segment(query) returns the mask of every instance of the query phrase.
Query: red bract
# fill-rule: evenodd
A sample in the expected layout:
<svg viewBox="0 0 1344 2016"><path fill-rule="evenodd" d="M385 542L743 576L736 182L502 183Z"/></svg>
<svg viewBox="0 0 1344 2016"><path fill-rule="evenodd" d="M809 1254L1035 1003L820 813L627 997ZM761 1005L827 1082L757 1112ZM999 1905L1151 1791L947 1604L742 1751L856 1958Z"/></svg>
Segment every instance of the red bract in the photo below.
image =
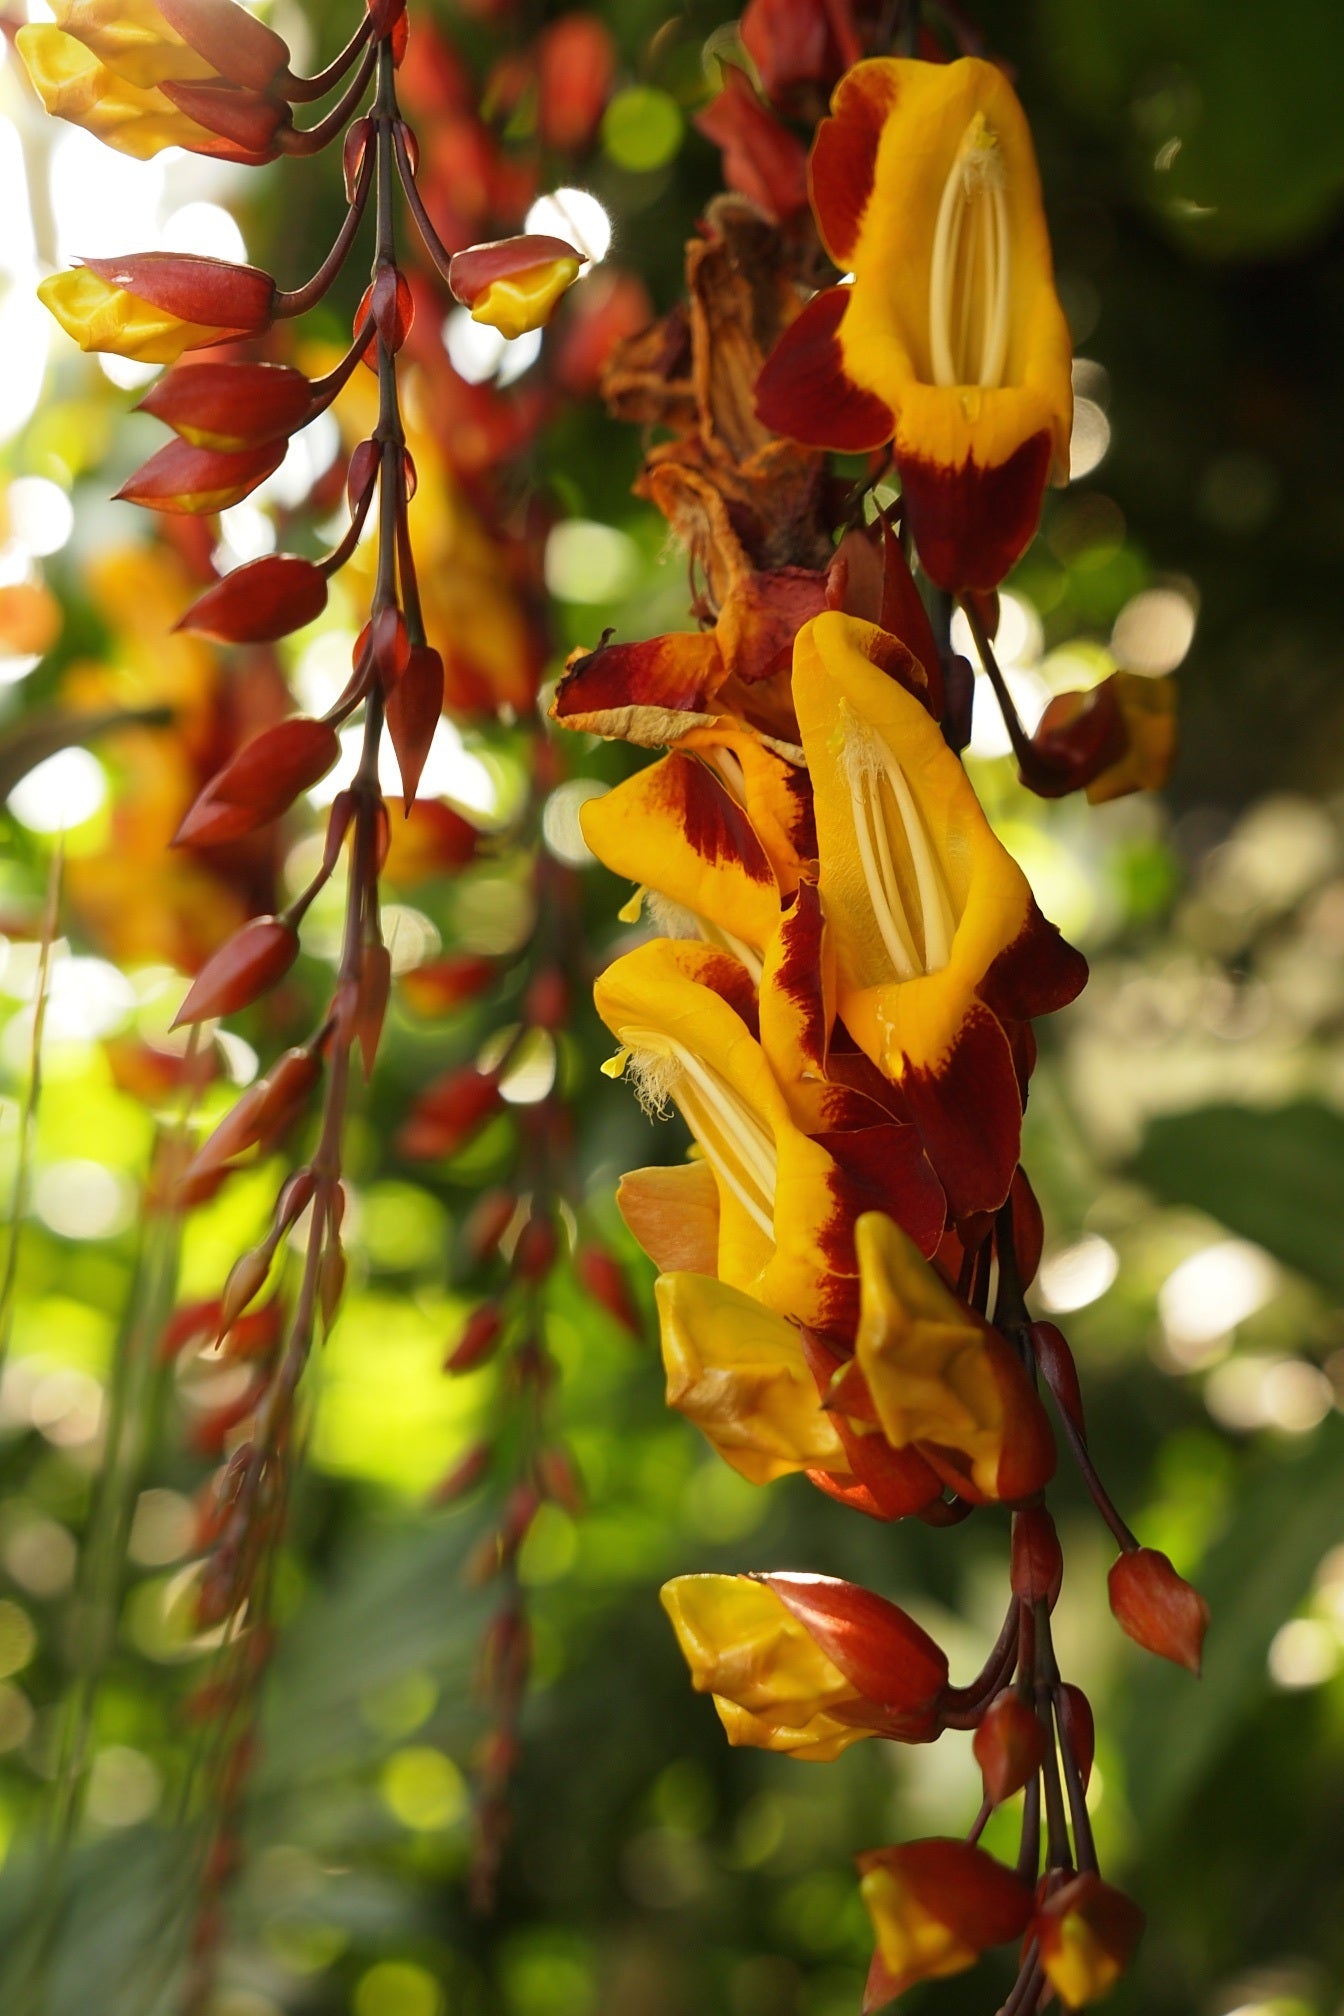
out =
<svg viewBox="0 0 1344 2016"><path fill-rule="evenodd" d="M1050 1893L1041 1904L1031 1924L1046 1977L1069 2008L1082 2007L1105 1996L1126 1969L1143 1930L1144 1916L1130 1898L1092 1872L1083 1872Z"/></svg>
<svg viewBox="0 0 1344 2016"><path fill-rule="evenodd" d="M229 644L271 642L314 621L324 610L328 596L327 578L313 562L293 554L266 554L231 571L193 603L175 627Z"/></svg>
<svg viewBox="0 0 1344 2016"><path fill-rule="evenodd" d="M299 794L319 781L341 754L336 730L327 723L296 716L254 736L205 788L182 821L173 844L211 845L234 840L281 815Z"/></svg>
<svg viewBox="0 0 1344 2016"><path fill-rule="evenodd" d="M875 2010L918 1979L960 1971L985 1950L1020 1938L1031 1918L1033 1899L1029 1885L983 1850L964 1841L933 1837L858 1855L865 1899L878 1936L879 1955L863 2006Z"/></svg>
<svg viewBox="0 0 1344 2016"><path fill-rule="evenodd" d="M756 66L766 95L779 104L791 104L805 88L826 88L862 54L849 0L750 0L741 19L741 40Z"/></svg>
<svg viewBox="0 0 1344 2016"><path fill-rule="evenodd" d="M160 420L193 446L235 452L287 436L306 422L311 405L311 386L303 374L289 366L271 364L216 361L181 365L166 373L140 401L140 409Z"/></svg>
<svg viewBox="0 0 1344 2016"><path fill-rule="evenodd" d="M973 1751L982 1772L985 1797L996 1806L1030 1782L1045 1759L1049 1739L1047 1729L1026 1701L1012 1690L1006 1690L992 1703L974 1734Z"/></svg>
<svg viewBox="0 0 1344 2016"><path fill-rule="evenodd" d="M946 1654L908 1615L872 1591L835 1578L801 1574L762 1574L751 1578L767 1585L850 1682L883 1715L883 1731L908 1741L929 1740L941 1727L937 1708L948 1679Z"/></svg>
<svg viewBox="0 0 1344 2016"><path fill-rule="evenodd" d="M427 756L443 710L444 670L440 654L429 646L418 646L410 651L408 662L387 696L386 720L398 761L407 815L412 807Z"/></svg>
<svg viewBox="0 0 1344 2016"><path fill-rule="evenodd" d="M284 440L274 440L234 452L199 447L180 439L169 442L136 471L115 494L117 498L163 512L190 515L208 515L224 510L248 495L278 467L287 449Z"/></svg>
<svg viewBox="0 0 1344 2016"><path fill-rule="evenodd" d="M289 107L255 91L222 81L166 81L159 86L165 97L191 119L227 141L259 166L279 151L275 143L278 130L291 124Z"/></svg>
<svg viewBox="0 0 1344 2016"><path fill-rule="evenodd" d="M299 937L293 926L272 915L254 918L213 954L196 978L173 1023L173 1028L237 1012L253 1003L288 971L299 951Z"/></svg>
<svg viewBox="0 0 1344 2016"><path fill-rule="evenodd" d="M1178 1574L1167 1556L1157 1550L1141 1547L1118 1556L1107 1579L1111 1610L1124 1631L1145 1649L1181 1665L1198 1677L1201 1666L1203 1640L1209 1619L1208 1606L1198 1591Z"/></svg>
<svg viewBox="0 0 1344 2016"><path fill-rule="evenodd" d="M1053 1519L1043 1505L1023 1509L1014 1515L1012 1534L1011 1583L1014 1594L1029 1605L1044 1601L1052 1610L1062 1585L1063 1557Z"/></svg>
<svg viewBox="0 0 1344 2016"><path fill-rule="evenodd" d="M214 342L261 333L269 326L274 310L277 284L269 274L257 268L194 254L166 252L150 252L107 258L88 258L81 262L106 283L189 323L205 325L215 330Z"/></svg>
<svg viewBox="0 0 1344 2016"><path fill-rule="evenodd" d="M808 199L806 152L800 140L760 101L742 70L732 63L723 67L723 86L718 96L693 120L697 130L723 150L724 177L729 186L750 198L768 217L780 222L805 209Z"/></svg>
<svg viewBox="0 0 1344 2016"><path fill-rule="evenodd" d="M289 50L282 38L233 0L156 0L157 10L165 22L226 80L257 92L265 92L288 70Z"/></svg>
<svg viewBox="0 0 1344 2016"><path fill-rule="evenodd" d="M1031 1325L1029 1333L1036 1360L1055 1400L1082 1438L1087 1439L1080 1383L1072 1351L1063 1335L1055 1325L1048 1322L1038 1322Z"/></svg>
<svg viewBox="0 0 1344 2016"><path fill-rule="evenodd" d="M499 1109L500 1097L496 1078L466 1066L449 1072L432 1083L419 1097L397 1135L397 1150L410 1160L436 1159L454 1154Z"/></svg>
<svg viewBox="0 0 1344 2016"><path fill-rule="evenodd" d="M405 277L391 267L383 267L365 291L352 322L356 333L371 319L389 351L395 353L402 347L412 327L415 309L414 298ZM364 362L372 369L377 369L377 342L372 337L363 353Z"/></svg>

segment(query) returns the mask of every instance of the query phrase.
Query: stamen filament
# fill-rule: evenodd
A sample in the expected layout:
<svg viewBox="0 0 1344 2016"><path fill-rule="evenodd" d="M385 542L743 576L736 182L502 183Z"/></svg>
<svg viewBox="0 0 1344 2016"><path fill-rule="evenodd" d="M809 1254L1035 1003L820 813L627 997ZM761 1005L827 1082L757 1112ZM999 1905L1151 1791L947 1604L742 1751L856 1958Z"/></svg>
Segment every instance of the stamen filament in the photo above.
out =
<svg viewBox="0 0 1344 2016"><path fill-rule="evenodd" d="M657 1031L624 1029L619 1040L629 1049L631 1073L646 1087L646 1102L655 1108L670 1095L675 1100L712 1167L769 1242L774 1243L773 1213L777 1175L777 1157L773 1138L744 1099L727 1082L684 1044Z"/></svg>
<svg viewBox="0 0 1344 2016"><path fill-rule="evenodd" d="M1011 244L1001 145L979 113L968 125L942 192L935 227L930 269L929 342L933 382L941 386L973 385L991 390L1002 382L1006 368L1011 315Z"/></svg>

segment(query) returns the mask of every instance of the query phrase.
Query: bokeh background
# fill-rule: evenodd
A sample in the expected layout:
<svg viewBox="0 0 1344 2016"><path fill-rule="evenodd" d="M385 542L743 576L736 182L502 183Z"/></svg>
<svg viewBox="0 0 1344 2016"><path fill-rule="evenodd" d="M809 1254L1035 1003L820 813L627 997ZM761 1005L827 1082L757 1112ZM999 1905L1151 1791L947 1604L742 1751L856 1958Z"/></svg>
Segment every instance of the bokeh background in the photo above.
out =
<svg viewBox="0 0 1344 2016"><path fill-rule="evenodd" d="M1106 1535L1067 1478L1058 1494L1069 1569L1058 1616L1061 1663L1092 1695L1101 1731L1093 1803L1104 1859L1149 1911L1150 1933L1115 2010L1333 2016L1344 1990L1344 666L1344 396L1344 18L1330 0L989 0L976 12L989 46L1014 65L1036 134L1079 369L1075 472L1005 596L998 641L1024 712L1121 664L1181 680L1182 753L1162 801L1042 806L1017 787L989 706L979 710L970 763L995 823L1094 972L1086 997L1045 1032L1026 1145L1049 1231L1036 1305L1066 1326L1082 1363L1096 1458L1140 1535L1201 1584L1215 1612L1203 1682L1143 1660L1105 1610ZM449 1382L439 1368L475 1295L460 1228L473 1194L507 1165L509 1119L449 1164L407 1161L396 1128L428 1074L489 1044L497 1008L426 1018L407 989L351 1146L353 1288L314 1378L310 1456L276 1590L282 1627L216 2016L851 2016L869 1951L849 1858L863 1846L968 1824L979 1796L968 1738L913 1752L862 1745L825 1768L727 1749L709 1704L692 1695L655 1592L690 1568L799 1567L849 1575L907 1603L969 1674L999 1622L1007 1523L988 1514L951 1533L868 1525L792 1480L754 1491L662 1408L648 1276L608 1203L619 1170L683 1150L598 1071L605 1040L580 1002L567 1032L519 1058L508 1085L516 1118L560 1079L574 1100L577 1179L631 1273L647 1324L638 1341L562 1272L545 1319L586 1510L544 1509L522 1553L538 1662L495 1914L468 1910L469 1767L483 1723L472 1676L491 1595L463 1574L490 1508L428 1501L497 1402L491 1370ZM132 407L136 371L77 356L32 300L35 279L70 256L164 245L250 256L293 284L316 265L339 213L333 163L244 174L188 159L132 164L37 114L8 51L0 74L0 404L0 1195L19 1201L0 1267L0 1841L0 1919L12 1957L36 1909L63 1914L43 2016L166 2012L192 1873L182 1806L194 1741L178 1709L204 1652L186 1618L194 1497L210 1467L191 1426L226 1397L207 1377L127 1360L128 1311L154 1309L164 1263L138 1201L165 1093L165 1032L187 967L265 892L312 864L307 824L223 864L165 857L164 844L224 735L281 710L286 678L310 708L340 684L358 610L343 598L274 660L171 637L193 556L108 495L160 438ZM497 683L531 650L555 673L568 647L685 625L685 575L651 510L628 496L642 442L604 415L565 321L544 350L483 346L443 302L423 337L421 520L444 625ZM682 243L719 179L718 153L693 130L733 26L715 6L604 0L618 63L590 137L537 155L524 104L505 136L540 162L527 202L562 190L629 322L678 297ZM411 968L440 948L504 956L530 932L528 849L512 831L537 730L477 713L437 741L427 782L500 837L455 879L393 858L397 963ZM55 1873L43 1855L70 1696L97 1628L86 1564L106 1544L96 1478L129 1417L135 1492L125 1571L99 1583L111 1633L82 1828ZM236 562L333 513L337 420L306 432L274 479L211 530ZM535 841L574 874L596 964L627 892L583 856L576 804L619 774L624 752L575 746ZM444 193L486 224L509 208L428 61L406 94ZM264 1216L277 1165L238 1180L186 1225L178 1297L210 1294ZM228 1071L244 1084L329 983L335 916L319 905L288 998L229 1037ZM560 9L422 6L477 83ZM349 9L276 3L270 17L315 64L343 40ZM1008 1983L990 1966L910 1998L949 2015L994 2007ZM311 359L339 342L362 283L353 272L310 326ZM499 417L531 399L526 423L479 510ZM42 914L53 892L60 919L47 984L39 990ZM31 1095L38 992L42 1089Z"/></svg>

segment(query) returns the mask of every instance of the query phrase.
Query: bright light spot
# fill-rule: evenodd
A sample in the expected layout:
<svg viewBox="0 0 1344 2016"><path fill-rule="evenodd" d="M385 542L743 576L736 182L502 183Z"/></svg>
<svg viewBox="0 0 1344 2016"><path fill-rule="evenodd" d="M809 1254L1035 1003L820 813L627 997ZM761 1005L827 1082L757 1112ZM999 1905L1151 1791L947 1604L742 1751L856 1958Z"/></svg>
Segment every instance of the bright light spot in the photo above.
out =
<svg viewBox="0 0 1344 2016"><path fill-rule="evenodd" d="M382 905L381 918L384 941L389 951L392 971L394 975L410 970L432 959L442 946L441 934L432 920L422 912L407 905L393 903Z"/></svg>
<svg viewBox="0 0 1344 2016"><path fill-rule="evenodd" d="M141 1491L136 1503L127 1549L130 1559L142 1567L166 1567L191 1553L198 1522L192 1500L179 1493L159 1487Z"/></svg>
<svg viewBox="0 0 1344 2016"><path fill-rule="evenodd" d="M241 1088L251 1084L257 1076L260 1060L255 1048L232 1031L216 1027L214 1034L214 1041L223 1058L230 1082Z"/></svg>
<svg viewBox="0 0 1344 2016"><path fill-rule="evenodd" d="M322 716L333 706L349 680L356 637L352 630L325 630L303 646L293 672L294 687L302 706L311 716Z"/></svg>
<svg viewBox="0 0 1344 2016"><path fill-rule="evenodd" d="M135 1212L134 1187L118 1173L92 1160L72 1160L56 1163L40 1171L34 1187L34 1209L41 1220L58 1235L71 1240L95 1240L113 1236L131 1223Z"/></svg>
<svg viewBox="0 0 1344 2016"><path fill-rule="evenodd" d="M606 794L609 787L592 778L575 778L562 783L547 797L542 814L542 834L544 843L553 856L571 867L581 868L593 865L596 859L583 837L579 815L583 805Z"/></svg>
<svg viewBox="0 0 1344 2016"><path fill-rule="evenodd" d="M13 286L0 304L0 441L7 441L27 423L37 406L41 395L54 323L24 279Z"/></svg>
<svg viewBox="0 0 1344 2016"><path fill-rule="evenodd" d="M547 538L544 562L545 581L548 592L558 599L572 603L591 604L611 602L630 592L637 582L639 555L634 541L619 529L594 521L573 519L556 525Z"/></svg>
<svg viewBox="0 0 1344 2016"><path fill-rule="evenodd" d="M160 375L161 366L120 357L112 354L100 353L97 359L99 367L110 382L119 390L128 391L140 390Z"/></svg>
<svg viewBox="0 0 1344 2016"><path fill-rule="evenodd" d="M680 145L684 129L684 117L676 99L667 92L647 85L635 85L618 92L607 105L601 128L604 150L620 167L636 173L653 171L672 159Z"/></svg>
<svg viewBox="0 0 1344 2016"><path fill-rule="evenodd" d="M1120 667L1147 676L1161 676L1174 670L1188 654L1196 630L1196 609L1189 594L1174 588L1154 588L1130 598L1117 616L1112 632L1111 649Z"/></svg>
<svg viewBox="0 0 1344 2016"><path fill-rule="evenodd" d="M333 415L327 411L291 436L282 464L252 493L256 503L269 503L292 510L305 500L315 483L331 465L340 447L339 426Z"/></svg>
<svg viewBox="0 0 1344 2016"><path fill-rule="evenodd" d="M7 513L12 538L30 554L39 557L49 556L63 548L70 538L74 524L73 508L67 493L55 483L43 477L21 477L10 485L7 497Z"/></svg>
<svg viewBox="0 0 1344 2016"><path fill-rule="evenodd" d="M36 265L36 251L28 193L22 140L14 121L0 117L0 185L7 191L7 200L0 207L0 269L25 281Z"/></svg>
<svg viewBox="0 0 1344 2016"><path fill-rule="evenodd" d="M52 148L50 176L51 203L56 225L56 264L60 266L87 257L113 257L129 249L152 249L161 242L159 216L167 170L162 156L143 162L110 150L86 131L72 126L56 134Z"/></svg>
<svg viewBox="0 0 1344 2016"><path fill-rule="evenodd" d="M192 201L171 212L164 221L160 235L161 249L201 255L239 263L248 263L248 253L241 229L233 216L220 205L203 201Z"/></svg>
<svg viewBox="0 0 1344 2016"><path fill-rule="evenodd" d="M101 765L93 754L80 746L60 751L36 765L21 780L9 795L9 808L17 820L32 832L53 833L78 827L99 811L107 798L107 780Z"/></svg>
<svg viewBox="0 0 1344 2016"><path fill-rule="evenodd" d="M1039 661L1043 647L1043 631L1039 615L1033 606L1023 598L1006 591L1000 594L998 625L991 641L997 661L1003 669L1032 667ZM956 609L951 620L950 640L953 651L966 657L975 666L979 662L970 626L962 609Z"/></svg>
<svg viewBox="0 0 1344 2016"><path fill-rule="evenodd" d="M1334 1394L1330 1382L1318 1367L1305 1360L1288 1358L1273 1366L1264 1376L1261 1399L1265 1424L1288 1433L1306 1433L1318 1426L1334 1405Z"/></svg>
<svg viewBox="0 0 1344 2016"><path fill-rule="evenodd" d="M96 1824L112 1829L133 1826L148 1818L158 1805L162 1789L161 1775L150 1759L140 1752L127 1746L113 1745L98 1752L91 1767L85 1799L85 1811Z"/></svg>
<svg viewBox="0 0 1344 2016"><path fill-rule="evenodd" d="M497 789L488 767L464 748L459 731L444 718L435 729L418 791L419 798L449 798L465 810L491 815L497 810ZM309 802L319 808L329 804L353 781L359 762L364 730L356 726L340 731L342 754L337 766L308 794ZM400 798L402 789L400 775L390 738L385 738L380 752L379 783L385 795Z"/></svg>
<svg viewBox="0 0 1344 2016"><path fill-rule="evenodd" d="M58 960L51 966L46 1014L46 1032L52 1037L64 1040L95 1040L115 1033L137 1009L137 999L133 986L117 967L96 957L68 957Z"/></svg>
<svg viewBox="0 0 1344 2016"><path fill-rule="evenodd" d="M1115 1249L1106 1239L1094 1234L1085 1234L1076 1241L1047 1255L1040 1268L1039 1285L1042 1300L1048 1309L1057 1313L1066 1313L1088 1306L1105 1294L1116 1278L1120 1261Z"/></svg>
<svg viewBox="0 0 1344 2016"><path fill-rule="evenodd" d="M1101 407L1090 398L1080 397L1075 400L1069 450L1069 480L1077 481L1093 472L1101 463L1109 448L1111 436L1110 422Z"/></svg>
<svg viewBox="0 0 1344 2016"><path fill-rule="evenodd" d="M80 1447L96 1441L102 1425L104 1395L100 1383L88 1373L68 1367L59 1367L49 1372L35 1384L29 1402L30 1421L48 1441L59 1447Z"/></svg>
<svg viewBox="0 0 1344 2016"><path fill-rule="evenodd" d="M14 654L0 657L0 686L15 684L28 676L41 662L41 654Z"/></svg>
<svg viewBox="0 0 1344 2016"><path fill-rule="evenodd" d="M524 226L526 232L558 237L570 243L593 264L599 263L609 251L612 234L611 220L602 203L589 192L571 187L562 187L537 199L528 211Z"/></svg>
<svg viewBox="0 0 1344 2016"><path fill-rule="evenodd" d="M447 1827L465 1814L468 1802L463 1776L449 1757L429 1746L415 1746L394 1753L383 1770L381 1785L384 1800L396 1818L405 1826L416 1831L435 1831Z"/></svg>
<svg viewBox="0 0 1344 2016"><path fill-rule="evenodd" d="M489 325L474 321L468 308L459 305L451 311L443 325L443 341L454 369L467 383L478 384L494 379L501 387L512 383L528 369L542 351L542 332L533 330L511 340Z"/></svg>
<svg viewBox="0 0 1344 2016"><path fill-rule="evenodd" d="M11 1578L34 1597L50 1597L63 1593L73 1582L78 1556L77 1545L71 1533L55 1520L34 1510L25 1509L13 1525L3 1545L3 1564Z"/></svg>
<svg viewBox="0 0 1344 2016"><path fill-rule="evenodd" d="M1011 743L997 700L987 675L977 674L974 685L972 727L969 750L972 755L983 758L1002 757L1011 753ZM1033 733L1051 696L1048 688L1037 673L1021 669L1005 669L1004 679L1025 733Z"/></svg>
<svg viewBox="0 0 1344 2016"><path fill-rule="evenodd" d="M6 1683L0 1685L0 1751L11 1751L26 1742L33 1728L35 1718L31 1705L19 1688Z"/></svg>
<svg viewBox="0 0 1344 2016"><path fill-rule="evenodd" d="M353 2000L354 2016L442 2016L445 2005L443 1993L438 1983L424 1968L406 1961L384 1961L376 1964L362 1976L356 1988Z"/></svg>
<svg viewBox="0 0 1344 2016"><path fill-rule="evenodd" d="M500 1082L500 1094L506 1102L515 1105L535 1104L548 1096L555 1082L557 1059L555 1042L547 1030L533 1028L519 1040ZM498 1066L518 1034L515 1025L495 1032L479 1052L478 1067L482 1072L491 1072Z"/></svg>
<svg viewBox="0 0 1344 2016"><path fill-rule="evenodd" d="M1167 1278L1159 1294L1158 1305L1169 1349L1179 1362L1197 1362L1202 1348L1228 1334L1267 1302L1278 1287L1278 1270L1265 1250L1246 1241L1229 1240L1214 1244L1182 1261Z"/></svg>
<svg viewBox="0 0 1344 2016"><path fill-rule="evenodd" d="M218 572L227 574L240 565L274 551L277 545L276 527L270 517L249 500L228 507L219 514L220 540L210 557Z"/></svg>
<svg viewBox="0 0 1344 2016"><path fill-rule="evenodd" d="M1271 1679L1282 1689L1305 1689L1320 1685L1333 1676L1339 1665L1341 1649L1337 1634L1325 1623L1317 1619L1295 1618L1284 1624L1276 1634L1269 1649L1267 1664Z"/></svg>

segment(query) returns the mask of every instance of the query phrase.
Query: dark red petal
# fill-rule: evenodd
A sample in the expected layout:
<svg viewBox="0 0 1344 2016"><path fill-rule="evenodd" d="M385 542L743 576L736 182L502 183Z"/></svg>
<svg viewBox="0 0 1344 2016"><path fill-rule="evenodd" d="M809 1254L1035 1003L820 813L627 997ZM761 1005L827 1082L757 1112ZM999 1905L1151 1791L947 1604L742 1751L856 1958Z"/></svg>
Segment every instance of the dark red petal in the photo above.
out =
<svg viewBox="0 0 1344 2016"><path fill-rule="evenodd" d="M1050 434L1044 430L1029 438L1003 464L983 469L969 459L957 468L905 454L897 455L904 505L921 563L933 583L950 593L997 588L1024 552L1036 530L1053 451Z"/></svg>
<svg viewBox="0 0 1344 2016"><path fill-rule="evenodd" d="M286 365L208 361L181 364L161 377L140 402L140 407L195 445L236 450L287 436L305 423L311 407L311 386L302 373Z"/></svg>
<svg viewBox="0 0 1344 2016"><path fill-rule="evenodd" d="M407 666L386 700L386 719L399 766L407 815L412 807L427 755L442 714L444 691L444 667L439 653L426 645L411 650Z"/></svg>
<svg viewBox="0 0 1344 2016"><path fill-rule="evenodd" d="M254 267L187 253L148 252L103 259L89 258L82 262L101 279L183 320L219 328L222 332L239 336L256 333L270 325L277 285L270 275Z"/></svg>
<svg viewBox="0 0 1344 2016"><path fill-rule="evenodd" d="M284 440L266 442L235 452L198 447L176 438L157 451L115 492L117 499L161 511L189 515L210 515L244 498L280 465L288 446Z"/></svg>
<svg viewBox="0 0 1344 2016"><path fill-rule="evenodd" d="M901 1609L861 1586L827 1576L780 1573L753 1576L769 1588L865 1698L895 1716L913 1714L922 1719L947 1683L948 1662L940 1647Z"/></svg>
<svg viewBox="0 0 1344 2016"><path fill-rule="evenodd" d="M723 150L724 177L729 187L747 196L771 219L780 223L806 207L808 200L807 163L803 144L759 99L742 69L729 62L722 69L723 87L717 97L693 120L697 130Z"/></svg>
<svg viewBox="0 0 1344 2016"><path fill-rule="evenodd" d="M884 65L865 66L842 79L832 101L833 115L821 122L808 165L811 197L823 243L835 264L843 271L851 266L865 210L873 190L876 159L882 129L899 93L891 71Z"/></svg>
<svg viewBox="0 0 1344 2016"><path fill-rule="evenodd" d="M229 82L165 80L158 87L166 98L188 117L248 153L260 156L272 148L278 127L289 122L288 108L271 98Z"/></svg>
<svg viewBox="0 0 1344 2016"><path fill-rule="evenodd" d="M1088 980L1087 959L1064 939L1056 926L1044 917L1033 899L1018 935L995 956L977 990L981 1000L1003 1021L1027 1021L1062 1008L1078 996Z"/></svg>
<svg viewBox="0 0 1344 2016"><path fill-rule="evenodd" d="M953 1217L959 1220L977 1212L997 1212L1008 1194L1020 1151L1021 1104L1011 1048L1001 1024L983 1005L973 1004L948 1052L934 1072L910 1064L901 1082L930 1162L942 1184Z"/></svg>
<svg viewBox="0 0 1344 2016"><path fill-rule="evenodd" d="M259 643L273 641L312 622L327 605L327 579L314 563L291 554L268 554L234 569L194 602L175 627L227 643Z"/></svg>
<svg viewBox="0 0 1344 2016"><path fill-rule="evenodd" d="M839 286L817 293L785 331L763 365L755 387L755 410L760 421L774 432L814 447L859 452L879 447L891 439L895 424L892 412L880 398L856 385L846 374L838 334L849 299L849 289Z"/></svg>
<svg viewBox="0 0 1344 2016"><path fill-rule="evenodd" d="M258 92L266 91L289 63L289 50L282 38L233 0L156 0L158 12L172 29L225 79Z"/></svg>

